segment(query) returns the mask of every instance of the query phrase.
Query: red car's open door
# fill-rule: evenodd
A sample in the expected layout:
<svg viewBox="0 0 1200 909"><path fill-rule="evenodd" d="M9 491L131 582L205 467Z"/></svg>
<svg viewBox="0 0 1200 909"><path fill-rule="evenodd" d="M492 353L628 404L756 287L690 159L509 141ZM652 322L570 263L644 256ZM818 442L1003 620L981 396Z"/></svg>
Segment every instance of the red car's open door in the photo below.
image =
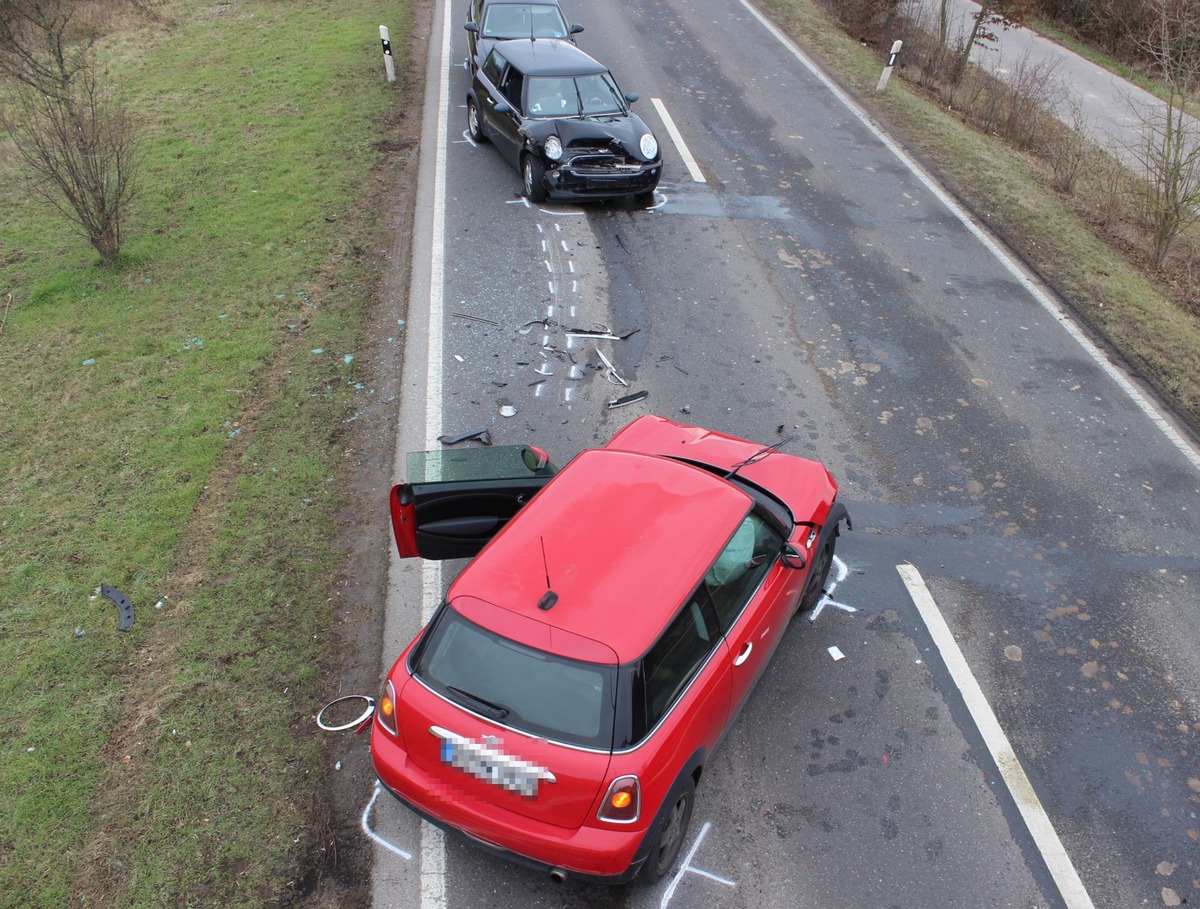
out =
<svg viewBox="0 0 1200 909"><path fill-rule="evenodd" d="M546 484L556 471L542 450L525 446L492 446L409 453L407 457L407 481L392 487L389 498L394 533L400 556L438 560L472 557Z"/></svg>

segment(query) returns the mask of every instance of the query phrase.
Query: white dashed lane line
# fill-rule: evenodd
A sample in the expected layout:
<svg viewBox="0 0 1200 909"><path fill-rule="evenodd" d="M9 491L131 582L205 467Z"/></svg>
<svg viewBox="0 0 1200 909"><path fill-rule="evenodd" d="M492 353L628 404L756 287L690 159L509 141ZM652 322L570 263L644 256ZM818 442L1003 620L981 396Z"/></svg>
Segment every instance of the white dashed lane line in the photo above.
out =
<svg viewBox="0 0 1200 909"><path fill-rule="evenodd" d="M672 141L685 163L693 181L697 183L706 183L706 180L696 161L690 152L682 136L662 101L658 98L651 99Z"/></svg>

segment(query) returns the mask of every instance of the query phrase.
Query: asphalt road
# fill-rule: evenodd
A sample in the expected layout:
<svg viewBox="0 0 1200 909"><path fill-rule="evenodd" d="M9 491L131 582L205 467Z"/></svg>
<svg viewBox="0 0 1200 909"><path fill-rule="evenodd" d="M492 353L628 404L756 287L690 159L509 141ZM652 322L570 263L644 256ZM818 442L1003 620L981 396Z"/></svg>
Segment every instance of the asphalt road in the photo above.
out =
<svg viewBox="0 0 1200 909"><path fill-rule="evenodd" d="M1197 519L1200 454L1061 313L1052 301L797 52L738 2L651 0L635 4L563 2L569 19L587 24L579 44L609 65L666 148L666 176L653 209L626 203L530 206L519 196L520 178L494 150L466 140L463 9L437 8L431 46L397 468L408 450L437 446L436 436L486 426L497 443L536 442L561 462L647 411L769 442L791 435L790 451L824 460L839 480L856 529L842 538L838 583L816 616L798 618L735 728L705 773L680 874L656 888L564 886L449 841L364 782L363 833L376 838L376 907L681 906L723 907L1152 906L1200 898L1200 802ZM434 605L455 568L394 563L384 656L393 660ZM624 342L569 339L566 327L638 328ZM610 410L607 401L646 390L646 401ZM663 112L672 119L688 152L670 140Z"/></svg>

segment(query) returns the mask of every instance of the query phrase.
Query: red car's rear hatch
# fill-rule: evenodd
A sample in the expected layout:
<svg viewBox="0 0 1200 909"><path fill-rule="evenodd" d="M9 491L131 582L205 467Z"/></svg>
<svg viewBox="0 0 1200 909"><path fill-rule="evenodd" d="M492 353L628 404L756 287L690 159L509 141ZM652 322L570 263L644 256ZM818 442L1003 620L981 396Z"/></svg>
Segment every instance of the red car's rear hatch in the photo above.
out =
<svg viewBox="0 0 1200 909"><path fill-rule="evenodd" d="M458 707L414 678L409 680L400 696L399 721L410 759L431 777L440 781L443 797L448 792L482 806L490 806L571 830L584 824L589 817L608 769L610 753L572 748L518 732Z"/></svg>
<svg viewBox="0 0 1200 909"><path fill-rule="evenodd" d="M414 675L398 694L397 713L408 754L424 771L471 800L567 828L576 828L587 820L605 780L611 753L618 672L615 655L608 646L470 597L459 596L441 610L408 662Z"/></svg>

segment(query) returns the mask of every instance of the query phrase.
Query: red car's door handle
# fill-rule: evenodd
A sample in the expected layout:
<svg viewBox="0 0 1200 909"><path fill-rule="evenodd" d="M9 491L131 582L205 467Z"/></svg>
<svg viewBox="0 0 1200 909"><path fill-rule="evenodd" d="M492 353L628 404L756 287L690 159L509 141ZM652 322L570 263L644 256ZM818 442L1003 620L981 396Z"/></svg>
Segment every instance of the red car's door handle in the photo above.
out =
<svg viewBox="0 0 1200 909"><path fill-rule="evenodd" d="M741 666L749 657L753 648L753 642L746 642L742 649L734 659L734 666Z"/></svg>

